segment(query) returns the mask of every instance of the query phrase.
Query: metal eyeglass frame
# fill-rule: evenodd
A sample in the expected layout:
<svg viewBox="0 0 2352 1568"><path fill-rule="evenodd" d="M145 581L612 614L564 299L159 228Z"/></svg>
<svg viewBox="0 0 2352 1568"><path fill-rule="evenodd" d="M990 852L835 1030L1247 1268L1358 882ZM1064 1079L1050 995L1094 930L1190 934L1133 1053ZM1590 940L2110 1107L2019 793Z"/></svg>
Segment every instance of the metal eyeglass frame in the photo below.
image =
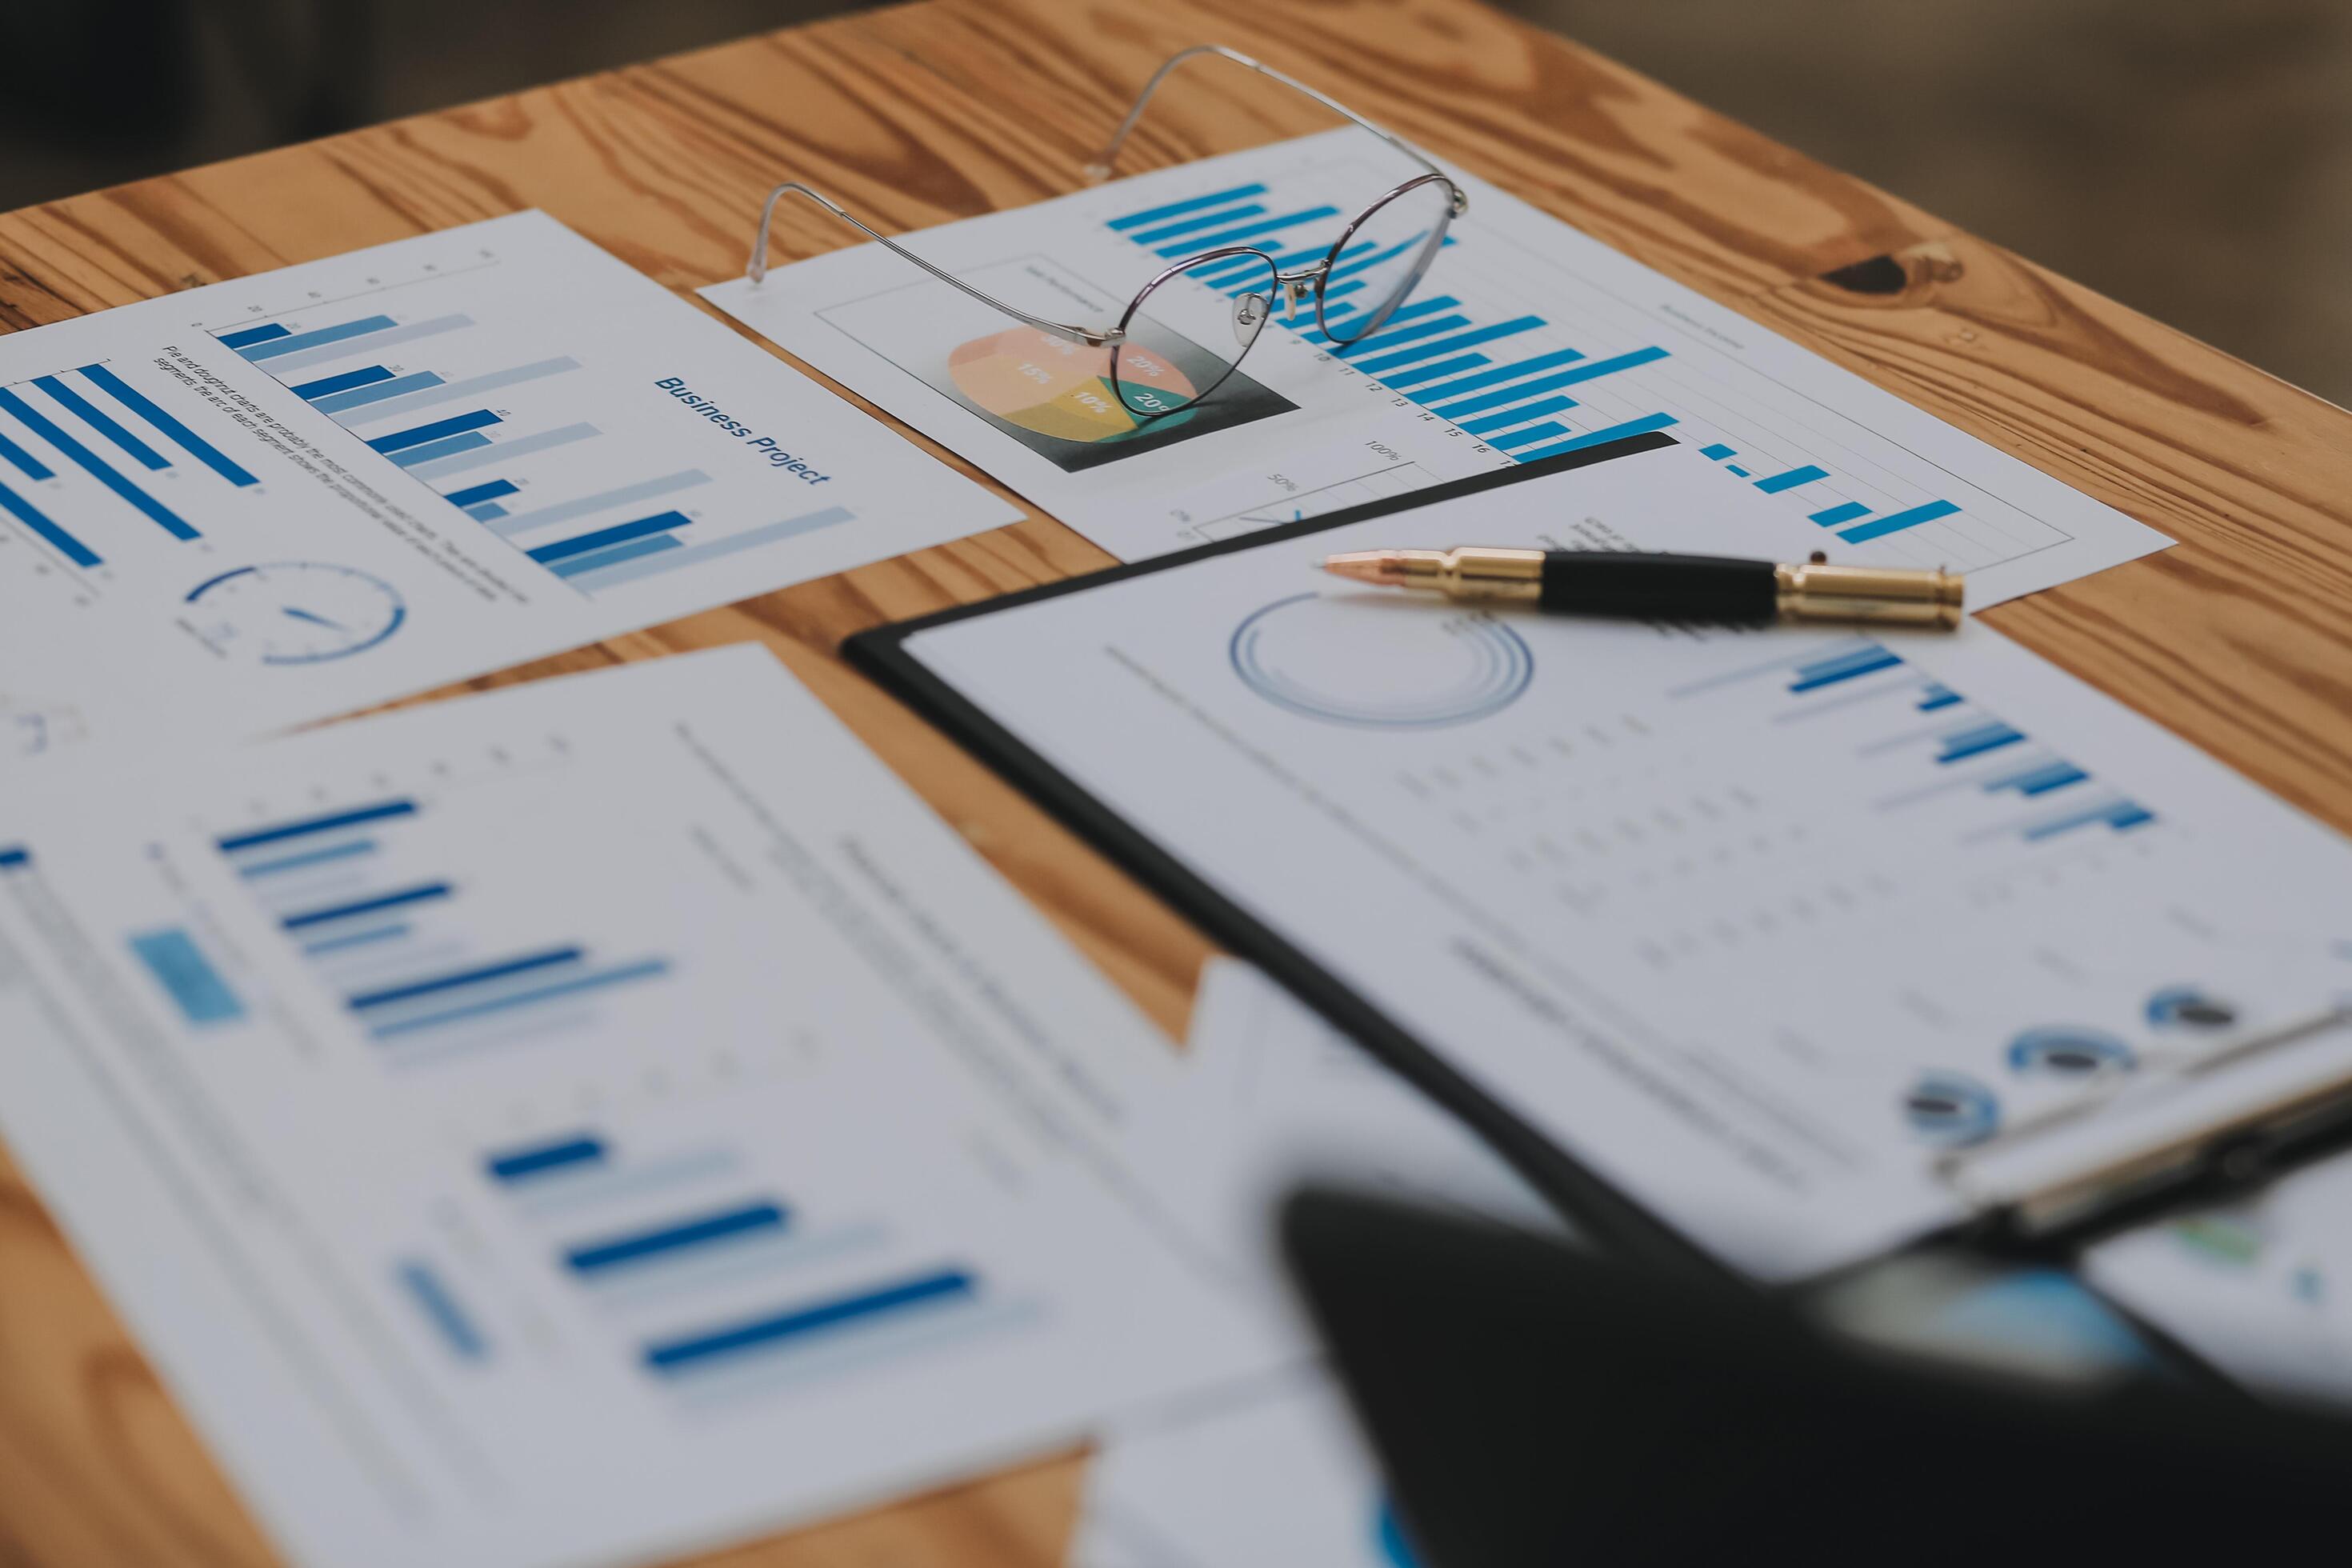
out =
<svg viewBox="0 0 2352 1568"><path fill-rule="evenodd" d="M795 181L777 184L765 198L746 274L756 287L767 275L772 221L779 203L787 194L804 197L921 270L1012 319L1077 345L1110 349L1112 385L1129 412L1150 417L1176 409L1136 408L1118 384L1118 351L1149 295L1170 279L1210 263L1253 256L1265 263L1273 283L1265 300L1245 292L1235 303L1234 321L1248 332L1223 374L1181 406L1190 406L1209 395L1238 367L1278 300L1286 300L1292 318L1311 288L1317 323L1327 338L1338 342L1358 342L1380 329L1420 283L1454 219L1468 210L1468 194L1423 152L1327 95L1250 57L1221 45L1200 45L1181 51L1162 63L1145 85L1099 158L1085 169L1090 184L1109 179L1119 153L1157 90L1178 67L1195 58L1213 57L1233 62L1300 93L1376 136L1425 170L1374 198L1347 224L1324 257L1308 266L1284 274L1271 254L1252 246L1208 250L1164 268L1138 291L1115 326L1102 327L1053 321L1032 314L964 281L877 231L815 189ZM1444 186L1448 205L1402 286L1343 337L1324 315L1325 290L1339 257L1360 228L1390 203L1433 184Z"/></svg>

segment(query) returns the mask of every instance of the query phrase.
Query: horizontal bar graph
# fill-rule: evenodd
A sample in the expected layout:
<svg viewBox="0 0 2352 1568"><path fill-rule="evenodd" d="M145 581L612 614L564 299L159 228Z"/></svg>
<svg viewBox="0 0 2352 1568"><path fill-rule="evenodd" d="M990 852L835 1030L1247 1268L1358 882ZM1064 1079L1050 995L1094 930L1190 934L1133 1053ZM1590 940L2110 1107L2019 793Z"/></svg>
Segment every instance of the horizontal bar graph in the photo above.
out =
<svg viewBox="0 0 2352 1568"><path fill-rule="evenodd" d="M216 846L223 853L233 854L334 832L345 828L415 816L418 809L416 802L405 797L241 831L217 839Z"/></svg>
<svg viewBox="0 0 2352 1568"><path fill-rule="evenodd" d="M425 902L447 899L453 889L447 881L434 881L345 903L289 914L281 918L280 924L288 931L298 931Z"/></svg>
<svg viewBox="0 0 2352 1568"><path fill-rule="evenodd" d="M422 372L398 376L376 376L356 386L311 398L312 405L321 412L338 416L443 384L443 378L434 372Z"/></svg>
<svg viewBox="0 0 2352 1568"><path fill-rule="evenodd" d="M233 485L242 488L258 484L257 478L197 435L183 422L126 382L103 363L81 366L79 373L147 423L166 438Z"/></svg>
<svg viewBox="0 0 2352 1568"><path fill-rule="evenodd" d="M187 542L201 537L197 530L37 410L14 390L0 387L0 407L35 435L175 539Z"/></svg>
<svg viewBox="0 0 2352 1568"><path fill-rule="evenodd" d="M153 472L170 467L163 457L55 375L36 376L32 384L102 436L135 463Z"/></svg>
<svg viewBox="0 0 2352 1568"><path fill-rule="evenodd" d="M238 353L249 362L257 363L301 351L318 348L394 328L396 324L391 316L374 315L308 331L278 336L236 347Z"/></svg>
<svg viewBox="0 0 2352 1568"><path fill-rule="evenodd" d="M486 409L447 417L369 440L366 445L377 453L389 454L440 440L445 437L501 423L499 415Z"/></svg>
<svg viewBox="0 0 2352 1568"><path fill-rule="evenodd" d="M2023 733L2004 723L1993 721L1968 727L1945 735L1939 744L1935 760L1940 764L1949 764L2021 742L2025 739Z"/></svg>

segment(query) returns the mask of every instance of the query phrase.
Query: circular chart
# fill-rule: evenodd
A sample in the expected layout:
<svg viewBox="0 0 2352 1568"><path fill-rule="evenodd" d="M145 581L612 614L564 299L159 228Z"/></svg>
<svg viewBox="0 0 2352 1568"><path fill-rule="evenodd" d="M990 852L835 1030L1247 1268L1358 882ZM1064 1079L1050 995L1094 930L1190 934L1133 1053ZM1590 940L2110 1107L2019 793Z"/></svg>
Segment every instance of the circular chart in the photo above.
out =
<svg viewBox="0 0 2352 1568"><path fill-rule="evenodd" d="M1921 1077L1903 1098L1904 1113L1913 1129L1937 1143L1964 1144L1982 1140L1995 1131L1999 1122L1999 1103L1992 1092L1976 1080L1956 1072L1931 1072Z"/></svg>
<svg viewBox="0 0 2352 1568"><path fill-rule="evenodd" d="M213 577L186 594L185 602L196 609L195 630L215 651L263 664L289 665L320 662L354 654L381 644L396 631L406 618L404 603L394 586L365 572L328 563L290 562L240 567Z"/></svg>
<svg viewBox="0 0 2352 1568"><path fill-rule="evenodd" d="M1328 722L1368 728L1425 729L1468 723L1501 712L1527 690L1535 673L1532 651L1515 630L1480 613L1433 613L1422 606L1350 603L1307 593L1274 602L1248 616L1233 634L1228 650L1234 669L1254 693L1287 710Z"/></svg>
<svg viewBox="0 0 2352 1568"><path fill-rule="evenodd" d="M2072 1026L2052 1026L2025 1030L2013 1040L2008 1052L2010 1066L2021 1073L2046 1077L2082 1079L2130 1070L2137 1064L2133 1051L2124 1041L2101 1030Z"/></svg>
<svg viewBox="0 0 2352 1568"><path fill-rule="evenodd" d="M949 374L959 393L989 414L1026 430L1064 440L1094 443L1130 435L1147 421L1124 405L1111 381L1111 349L1079 345L1030 327L1016 327L962 343L949 355ZM1165 394L1171 407L1188 405L1198 395L1192 380L1163 356L1130 353L1120 366L1120 377L1132 387L1147 385Z"/></svg>

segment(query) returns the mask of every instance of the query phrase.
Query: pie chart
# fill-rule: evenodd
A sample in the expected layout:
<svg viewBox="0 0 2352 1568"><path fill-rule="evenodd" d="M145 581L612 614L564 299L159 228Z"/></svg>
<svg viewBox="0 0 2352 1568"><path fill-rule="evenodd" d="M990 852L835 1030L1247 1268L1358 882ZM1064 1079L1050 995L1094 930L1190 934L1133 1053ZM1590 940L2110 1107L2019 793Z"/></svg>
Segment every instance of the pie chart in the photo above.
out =
<svg viewBox="0 0 2352 1568"><path fill-rule="evenodd" d="M1069 441L1094 443L1132 435L1144 421L1128 410L1111 382L1111 349L1079 345L1032 328L1017 327L963 343L950 354L948 373L961 395L995 417L1034 433ZM1119 374L1131 397L1147 386L1180 411L1198 395L1192 380L1162 356L1129 351L1120 362ZM1162 428L1181 413L1151 421Z"/></svg>

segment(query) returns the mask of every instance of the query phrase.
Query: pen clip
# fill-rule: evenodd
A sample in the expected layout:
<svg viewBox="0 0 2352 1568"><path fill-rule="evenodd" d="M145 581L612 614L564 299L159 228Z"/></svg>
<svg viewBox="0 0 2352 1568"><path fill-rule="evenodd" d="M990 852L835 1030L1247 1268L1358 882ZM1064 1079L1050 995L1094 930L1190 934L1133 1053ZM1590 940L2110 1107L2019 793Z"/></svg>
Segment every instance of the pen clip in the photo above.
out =
<svg viewBox="0 0 2352 1568"><path fill-rule="evenodd" d="M2084 1229L2204 1178L2242 1184L2271 1173L2295 1152L2352 1119L2352 1051L2340 1051L2315 1065L2287 1048L2313 1043L2352 1024L2352 1003L2341 1003L2189 1058L2156 1075L2122 1075L1937 1161L1935 1173L1961 1198L1979 1223L2013 1240L2038 1241ZM2241 1092L2187 1095L2230 1068Z"/></svg>

